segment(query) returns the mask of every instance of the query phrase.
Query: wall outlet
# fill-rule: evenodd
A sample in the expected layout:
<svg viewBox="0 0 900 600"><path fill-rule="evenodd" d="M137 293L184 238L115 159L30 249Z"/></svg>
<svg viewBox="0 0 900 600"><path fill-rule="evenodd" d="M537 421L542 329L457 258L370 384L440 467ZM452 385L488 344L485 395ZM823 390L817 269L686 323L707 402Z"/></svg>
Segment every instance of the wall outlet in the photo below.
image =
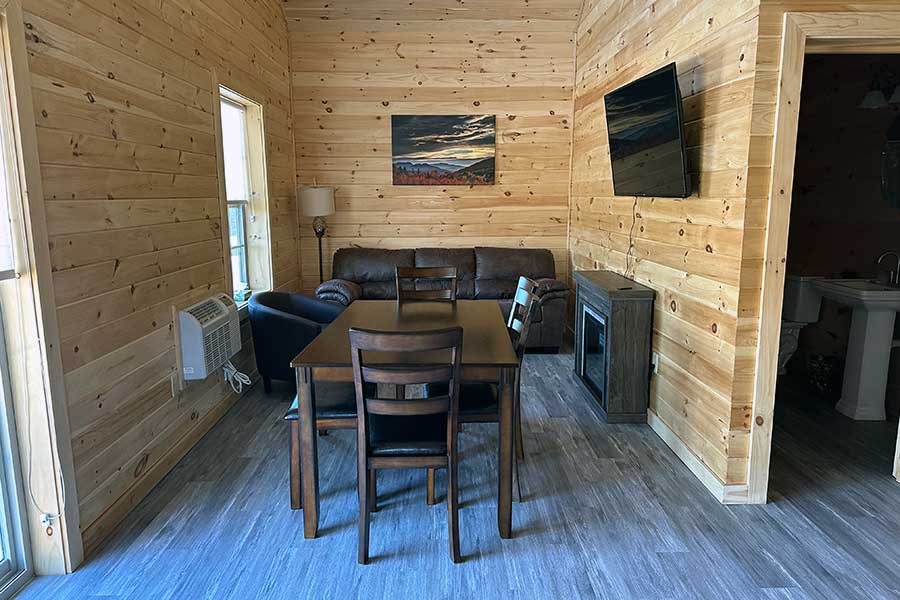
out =
<svg viewBox="0 0 900 600"><path fill-rule="evenodd" d="M652 374L657 374L659 367L659 357L658 353L654 351L651 356Z"/></svg>

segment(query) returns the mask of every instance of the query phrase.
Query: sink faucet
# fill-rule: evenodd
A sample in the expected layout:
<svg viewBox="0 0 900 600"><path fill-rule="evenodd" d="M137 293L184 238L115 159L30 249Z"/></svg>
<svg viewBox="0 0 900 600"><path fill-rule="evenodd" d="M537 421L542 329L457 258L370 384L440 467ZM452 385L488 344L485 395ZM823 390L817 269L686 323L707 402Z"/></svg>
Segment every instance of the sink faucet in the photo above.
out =
<svg viewBox="0 0 900 600"><path fill-rule="evenodd" d="M893 256L897 261L897 269L890 272L890 283L896 286L900 286L900 254L895 251L886 251L879 256L876 262L879 264L888 256Z"/></svg>

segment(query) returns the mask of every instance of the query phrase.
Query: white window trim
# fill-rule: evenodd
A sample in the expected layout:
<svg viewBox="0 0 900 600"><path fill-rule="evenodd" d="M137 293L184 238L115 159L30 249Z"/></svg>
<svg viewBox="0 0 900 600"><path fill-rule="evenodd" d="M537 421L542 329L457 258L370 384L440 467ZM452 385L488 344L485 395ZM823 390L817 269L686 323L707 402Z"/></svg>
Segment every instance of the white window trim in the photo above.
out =
<svg viewBox="0 0 900 600"><path fill-rule="evenodd" d="M228 207L241 204L245 206L244 215L244 240L246 252L248 284L251 292L267 291L273 289L273 263L268 196L268 181L266 169L266 150L263 108L261 104L222 85L214 73L216 96L214 104L218 155L217 159L221 208L221 219L226 287L230 294L234 294L231 266L231 249L228 226ZM249 185L249 198L245 201L241 200L229 201L226 195L222 127L220 105L222 101L242 106L245 110L246 125L245 129L248 167L250 172Z"/></svg>
<svg viewBox="0 0 900 600"><path fill-rule="evenodd" d="M69 425L52 279L35 121L21 0L0 0L0 25L12 106L11 115L16 148L15 206L10 207L15 263L15 278L4 283L1 289L3 316L8 327L22 327L14 338L21 341L4 347L13 368L7 372L15 423L15 439L21 452L22 463L28 465L32 480L22 484L30 489L21 504L21 516L26 526L23 534L30 538L31 564L36 575L61 574L72 571L84 560ZM49 528L42 520L41 511L49 511L52 518Z"/></svg>

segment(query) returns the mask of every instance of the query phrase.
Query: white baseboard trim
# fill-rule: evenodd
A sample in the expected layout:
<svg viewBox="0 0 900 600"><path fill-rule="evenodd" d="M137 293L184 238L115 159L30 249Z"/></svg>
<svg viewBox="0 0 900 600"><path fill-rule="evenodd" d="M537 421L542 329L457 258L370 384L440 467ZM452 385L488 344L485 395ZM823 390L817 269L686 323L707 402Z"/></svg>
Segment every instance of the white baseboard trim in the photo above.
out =
<svg viewBox="0 0 900 600"><path fill-rule="evenodd" d="M748 491L748 486L744 484L736 485L727 485L720 481L690 450L684 443L652 410L648 410L648 423L651 428L702 483L717 500L724 504L749 504Z"/></svg>

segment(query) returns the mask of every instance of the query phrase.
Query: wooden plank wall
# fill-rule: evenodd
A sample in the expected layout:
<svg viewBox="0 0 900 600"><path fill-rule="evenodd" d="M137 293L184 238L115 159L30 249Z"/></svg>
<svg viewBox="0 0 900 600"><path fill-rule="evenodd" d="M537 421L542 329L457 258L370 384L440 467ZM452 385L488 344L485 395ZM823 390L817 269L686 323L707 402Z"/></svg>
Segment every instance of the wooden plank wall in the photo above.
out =
<svg viewBox="0 0 900 600"><path fill-rule="evenodd" d="M174 394L175 353L171 311L225 288L213 112L215 79L264 106L275 286L288 289L299 288L297 221L293 189L293 151L291 130L288 40L282 11L277 0L24 0L25 19L53 275L83 535L89 552L235 400L218 376ZM245 349L236 363L249 373L255 370L245 325Z"/></svg>
<svg viewBox="0 0 900 600"><path fill-rule="evenodd" d="M757 281L758 267L744 252L745 240L759 234L758 224L747 218L748 197L759 195L750 189L748 175L760 160L749 152L757 49L758 1L685 0L677 2L630 2L587 0L577 32L575 108L569 245L573 269L607 268L627 274L657 290L652 347L659 355L659 367L651 388L651 412L671 433L663 437L686 451L713 475L719 487L745 481L749 435L749 406L735 397L736 365L755 351L755 340L745 333L740 307L746 281ZM613 194L603 99L605 93L673 61L677 66L684 107L685 137L694 193L686 200L620 197Z"/></svg>
<svg viewBox="0 0 900 600"><path fill-rule="evenodd" d="M297 171L298 182L336 185L337 214L329 218L329 234L325 241L326 279L330 272L330 258L336 248L348 246L406 247L495 245L550 248L555 254L560 275L567 275L566 251L572 102L574 32L581 0L474 0L464 3L453 0L335 0L326 4L309 0L287 0L285 10L290 36ZM497 118L497 182L495 186L461 187L391 186L391 114L495 114ZM301 220L300 238L304 290L318 285L317 245L309 220Z"/></svg>

